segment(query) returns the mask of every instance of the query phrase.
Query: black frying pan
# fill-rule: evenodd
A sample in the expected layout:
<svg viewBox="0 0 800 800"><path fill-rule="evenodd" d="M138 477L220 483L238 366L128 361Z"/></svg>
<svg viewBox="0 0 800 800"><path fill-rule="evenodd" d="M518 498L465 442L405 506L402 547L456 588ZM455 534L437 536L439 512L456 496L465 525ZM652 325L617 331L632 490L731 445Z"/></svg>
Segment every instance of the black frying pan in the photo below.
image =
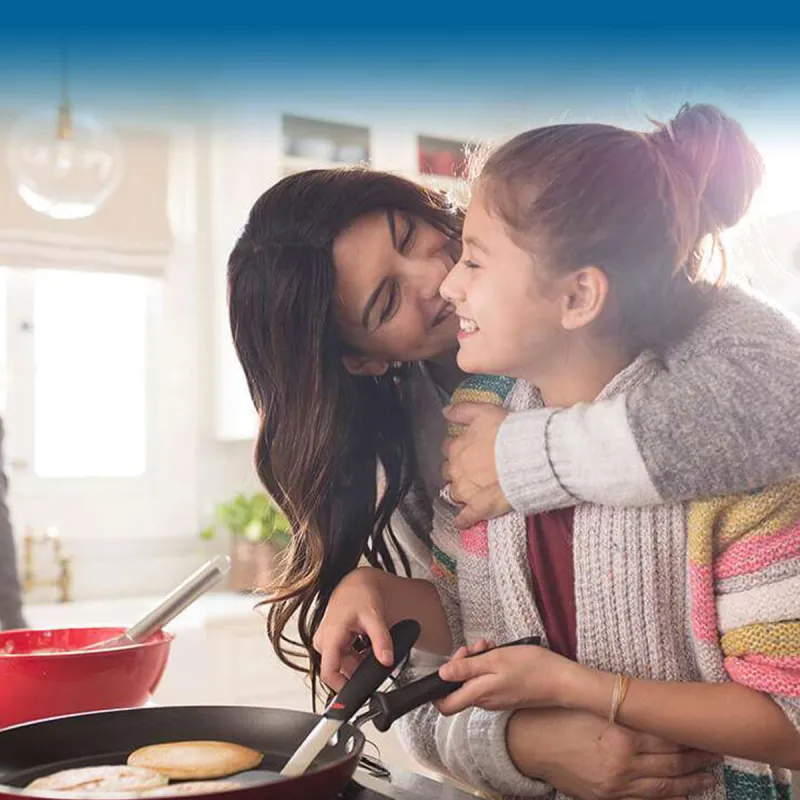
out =
<svg viewBox="0 0 800 800"><path fill-rule="evenodd" d="M216 706L142 708L99 712L56 718L0 730L0 785L0 799L20 800L19 790L35 779L64 769L111 764L124 764L131 751L151 744L195 740L213 740L237 743L264 753L265 757L258 770L247 774L247 778L257 778L256 772L263 772L264 782L271 781L319 720L315 714L267 708ZM313 763L312 769L300 776L275 782L267 795L264 786L248 782L235 791L214 793L214 797L232 796L239 800L254 800L266 797L277 800L299 800L307 798L334 798L344 789L356 768L365 742L364 736L358 728L345 723L335 738Z"/></svg>
<svg viewBox="0 0 800 800"><path fill-rule="evenodd" d="M213 740L237 743L264 753L264 759L259 768L241 777L241 788L200 796L217 800L230 796L231 800L295 800L335 798L348 784L361 758L365 739L356 724L370 720L378 730L387 731L393 721L411 710L454 691L461 684L442 681L436 673L397 690L383 693L375 691L395 668L382 666L369 655L342 691L330 703L323 716L346 721L304 775L282 779L276 775L321 719L317 714L259 707L201 706L143 708L99 712L54 718L0 729L0 800L15 800L33 795L21 791L32 780L61 770L87 766L124 764L131 751L148 745L191 740ZM419 634L419 624L408 619L391 628L396 666L408 655ZM354 726L348 722L369 699L369 706ZM511 644L538 643L538 639L525 639ZM49 793L48 797L64 797L63 793Z"/></svg>

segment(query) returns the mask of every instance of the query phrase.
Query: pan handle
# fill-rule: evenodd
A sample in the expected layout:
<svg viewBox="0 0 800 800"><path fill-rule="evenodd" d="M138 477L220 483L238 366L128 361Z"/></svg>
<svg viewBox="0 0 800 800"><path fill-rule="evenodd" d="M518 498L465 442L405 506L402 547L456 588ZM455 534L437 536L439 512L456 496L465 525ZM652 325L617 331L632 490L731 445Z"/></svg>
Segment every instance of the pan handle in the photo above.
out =
<svg viewBox="0 0 800 800"><path fill-rule="evenodd" d="M401 662L407 657L420 635L421 625L415 620L407 619L399 622L390 628L389 634L392 640L394 657L393 664L388 667L379 663L371 652L358 667L342 690L333 698L323 714L326 718L343 722L350 720L363 705L367 702Z"/></svg>
<svg viewBox="0 0 800 800"><path fill-rule="evenodd" d="M365 721L371 721L378 732L386 732L397 719L426 703L435 701L444 697L461 687L464 683L444 681L436 671L397 690L386 692L375 692L370 700L369 710L363 715ZM541 638L535 635L499 645L497 647L508 647L522 645L541 645Z"/></svg>

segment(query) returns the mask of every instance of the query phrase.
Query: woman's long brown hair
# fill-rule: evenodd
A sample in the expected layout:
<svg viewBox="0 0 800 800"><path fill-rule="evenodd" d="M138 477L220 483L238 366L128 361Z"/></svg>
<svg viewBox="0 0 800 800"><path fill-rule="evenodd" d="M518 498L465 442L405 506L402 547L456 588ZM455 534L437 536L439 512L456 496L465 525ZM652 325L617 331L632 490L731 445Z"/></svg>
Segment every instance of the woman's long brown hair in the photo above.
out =
<svg viewBox="0 0 800 800"><path fill-rule="evenodd" d="M345 348L334 320L335 267L333 257L333 240L358 217L375 210L392 210L422 219L454 238L460 236L460 219L443 196L395 175L362 169L312 170L286 177L257 199L228 263L229 316L233 339L260 421L254 461L262 483L288 517L293 535L277 582L271 589L268 631L273 646L284 664L309 673L315 700L320 666L312 642L334 587L364 557L373 565L397 573L390 546L397 549L405 572L409 566L391 531L390 518L410 488L415 469L410 420L402 368L380 377L354 377L343 367ZM287 625L296 614L299 642L286 635ZM378 464L385 474L385 489L379 497L377 482Z"/></svg>

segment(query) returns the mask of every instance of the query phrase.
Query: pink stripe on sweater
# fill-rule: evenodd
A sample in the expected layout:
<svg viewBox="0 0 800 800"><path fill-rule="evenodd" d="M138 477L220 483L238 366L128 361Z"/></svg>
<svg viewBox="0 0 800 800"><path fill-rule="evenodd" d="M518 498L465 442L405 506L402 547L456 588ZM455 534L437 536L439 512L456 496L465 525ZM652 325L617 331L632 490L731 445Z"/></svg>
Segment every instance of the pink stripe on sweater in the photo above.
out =
<svg viewBox="0 0 800 800"><path fill-rule="evenodd" d="M689 568L690 593L692 610L691 615L692 629L695 636L699 641L718 643L718 630L715 599L713 588L712 567L695 563L690 563Z"/></svg>
<svg viewBox="0 0 800 800"><path fill-rule="evenodd" d="M488 522L482 521L461 533L461 543L463 550L467 553L484 558L488 558L489 553L488 548Z"/></svg>
<svg viewBox="0 0 800 800"><path fill-rule="evenodd" d="M729 657L724 660L724 666L733 681L759 691L791 697L800 697L800 657L769 658L762 656L758 657L750 655L742 657Z"/></svg>
<svg viewBox="0 0 800 800"><path fill-rule="evenodd" d="M769 656L759 653L754 653L738 658L746 658L747 662L756 665L760 665L782 669L795 670L800 670L800 656Z"/></svg>
<svg viewBox="0 0 800 800"><path fill-rule="evenodd" d="M752 536L734 544L721 556L715 561L715 578L727 578L739 575L751 574L782 560L800 556L800 521L774 534L761 536Z"/></svg>

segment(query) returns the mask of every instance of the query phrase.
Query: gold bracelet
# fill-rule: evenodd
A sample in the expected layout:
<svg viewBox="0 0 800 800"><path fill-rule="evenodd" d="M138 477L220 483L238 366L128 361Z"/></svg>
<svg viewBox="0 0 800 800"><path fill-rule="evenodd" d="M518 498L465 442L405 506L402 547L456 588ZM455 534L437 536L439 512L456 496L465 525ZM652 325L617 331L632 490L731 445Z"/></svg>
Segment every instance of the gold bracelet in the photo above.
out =
<svg viewBox="0 0 800 800"><path fill-rule="evenodd" d="M623 680L618 703L617 708L617 715L618 717L622 707L629 689L631 681L630 677L627 675L623 675Z"/></svg>
<svg viewBox="0 0 800 800"><path fill-rule="evenodd" d="M617 673L615 677L615 682L609 714L609 724L612 725L616 724L617 717L628 690L630 679L625 673Z"/></svg>
<svg viewBox="0 0 800 800"><path fill-rule="evenodd" d="M619 695L621 680L621 674L616 674L609 712L608 721L609 725L613 725L615 723L616 711Z"/></svg>

